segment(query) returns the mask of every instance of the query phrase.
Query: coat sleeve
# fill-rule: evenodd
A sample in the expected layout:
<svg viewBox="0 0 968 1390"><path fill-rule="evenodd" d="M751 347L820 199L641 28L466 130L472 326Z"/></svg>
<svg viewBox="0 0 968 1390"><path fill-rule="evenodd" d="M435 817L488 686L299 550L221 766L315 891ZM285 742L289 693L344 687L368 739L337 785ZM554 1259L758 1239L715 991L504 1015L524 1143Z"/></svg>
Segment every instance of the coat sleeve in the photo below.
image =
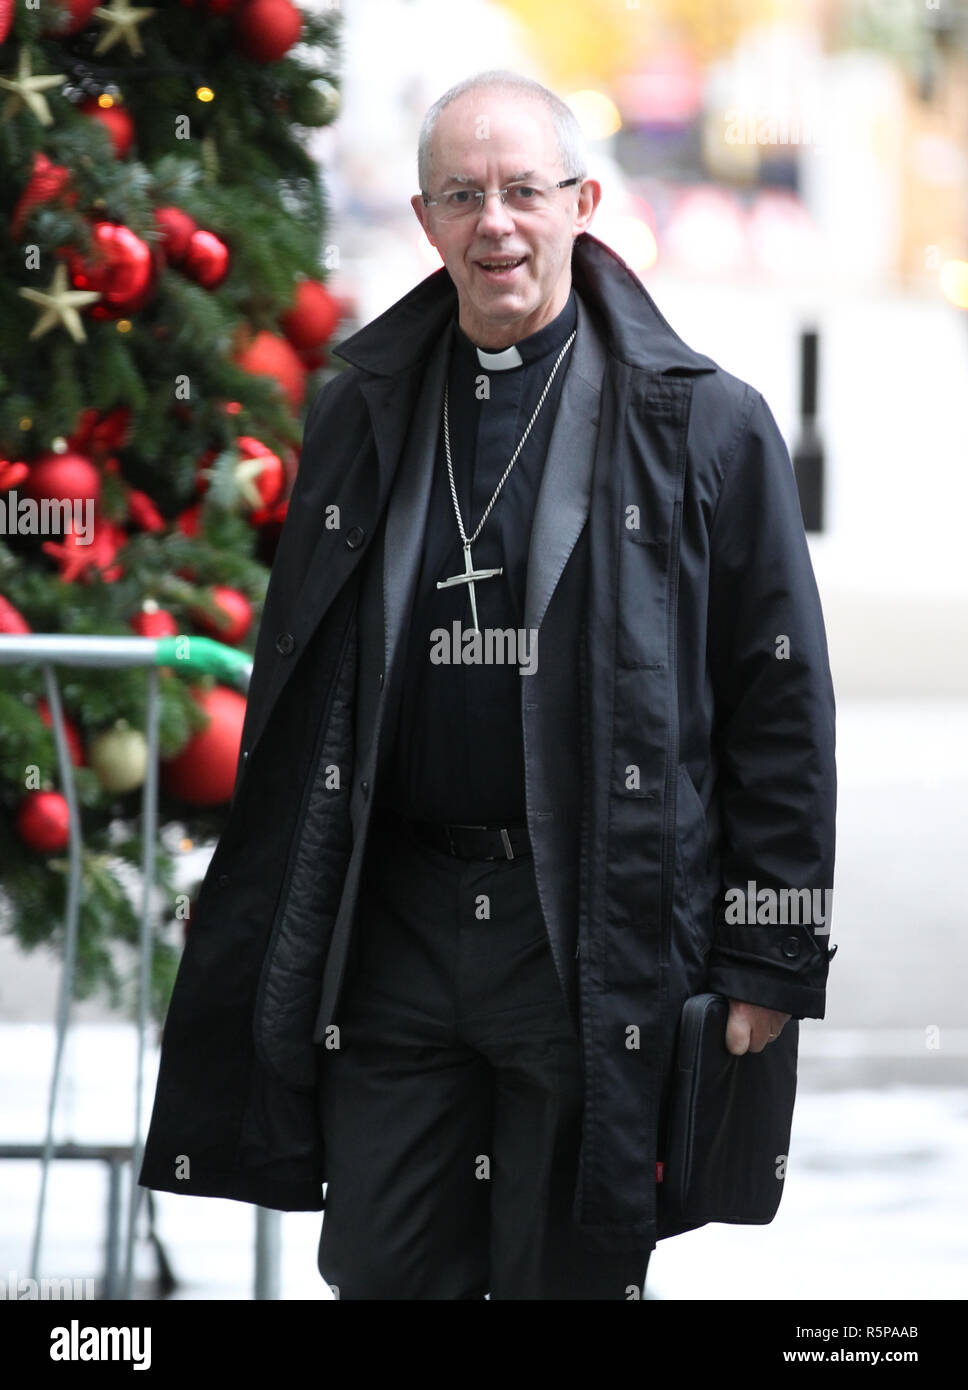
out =
<svg viewBox="0 0 968 1390"><path fill-rule="evenodd" d="M745 430L727 465L711 527L708 654L715 701L714 738L717 759L722 883L709 962L708 988L731 997L801 1017L824 1017L829 944L835 846L835 705L822 610L806 540L790 456L764 397L747 387L753 397Z"/></svg>

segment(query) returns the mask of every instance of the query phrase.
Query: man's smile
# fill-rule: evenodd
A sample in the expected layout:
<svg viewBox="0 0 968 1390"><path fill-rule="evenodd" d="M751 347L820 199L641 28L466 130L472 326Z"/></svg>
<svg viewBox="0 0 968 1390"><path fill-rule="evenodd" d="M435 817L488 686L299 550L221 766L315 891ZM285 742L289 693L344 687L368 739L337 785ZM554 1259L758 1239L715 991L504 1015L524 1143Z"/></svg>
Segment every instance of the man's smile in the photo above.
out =
<svg viewBox="0 0 968 1390"><path fill-rule="evenodd" d="M475 265L488 281L503 282L511 281L528 257L490 256L476 261Z"/></svg>

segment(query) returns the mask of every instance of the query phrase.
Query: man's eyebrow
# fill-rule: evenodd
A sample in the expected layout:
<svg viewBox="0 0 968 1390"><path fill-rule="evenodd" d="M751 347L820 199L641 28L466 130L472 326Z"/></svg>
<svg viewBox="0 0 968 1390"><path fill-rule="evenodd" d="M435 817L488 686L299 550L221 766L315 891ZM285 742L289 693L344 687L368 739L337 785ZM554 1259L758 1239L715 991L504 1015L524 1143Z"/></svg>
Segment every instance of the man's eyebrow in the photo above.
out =
<svg viewBox="0 0 968 1390"><path fill-rule="evenodd" d="M506 183L510 183L519 181L530 178L535 176L536 171L528 169L511 175L506 179ZM474 184L478 182L469 176L456 173L452 173L447 176L447 182L453 182L465 184Z"/></svg>

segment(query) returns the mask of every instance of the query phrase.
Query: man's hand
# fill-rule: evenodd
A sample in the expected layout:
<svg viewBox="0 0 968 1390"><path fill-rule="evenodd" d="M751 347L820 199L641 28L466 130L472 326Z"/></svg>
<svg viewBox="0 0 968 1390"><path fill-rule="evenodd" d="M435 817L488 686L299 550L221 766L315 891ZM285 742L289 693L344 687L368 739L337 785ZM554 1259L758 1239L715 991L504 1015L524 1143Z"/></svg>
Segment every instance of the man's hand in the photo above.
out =
<svg viewBox="0 0 968 1390"><path fill-rule="evenodd" d="M762 1006L730 999L725 1038L727 1049L738 1056L748 1052L759 1053L778 1036L791 1015L766 1008Z"/></svg>

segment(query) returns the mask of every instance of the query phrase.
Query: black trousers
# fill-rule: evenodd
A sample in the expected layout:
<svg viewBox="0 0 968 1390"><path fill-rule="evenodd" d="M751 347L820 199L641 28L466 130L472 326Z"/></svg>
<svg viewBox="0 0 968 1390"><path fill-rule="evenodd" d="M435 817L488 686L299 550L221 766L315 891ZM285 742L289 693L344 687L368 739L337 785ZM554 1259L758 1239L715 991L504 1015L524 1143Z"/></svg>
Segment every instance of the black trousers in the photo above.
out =
<svg viewBox="0 0 968 1390"><path fill-rule="evenodd" d="M582 1102L581 1049L558 980L540 907L531 856L494 861L456 859L392 827L377 826L368 844L355 929L355 944L338 1013L339 1049L319 1048L319 1106L328 1184L318 1259L320 1273L342 1299L627 1299L642 1295L650 1253L608 1252L585 1244L572 1221Z"/></svg>

